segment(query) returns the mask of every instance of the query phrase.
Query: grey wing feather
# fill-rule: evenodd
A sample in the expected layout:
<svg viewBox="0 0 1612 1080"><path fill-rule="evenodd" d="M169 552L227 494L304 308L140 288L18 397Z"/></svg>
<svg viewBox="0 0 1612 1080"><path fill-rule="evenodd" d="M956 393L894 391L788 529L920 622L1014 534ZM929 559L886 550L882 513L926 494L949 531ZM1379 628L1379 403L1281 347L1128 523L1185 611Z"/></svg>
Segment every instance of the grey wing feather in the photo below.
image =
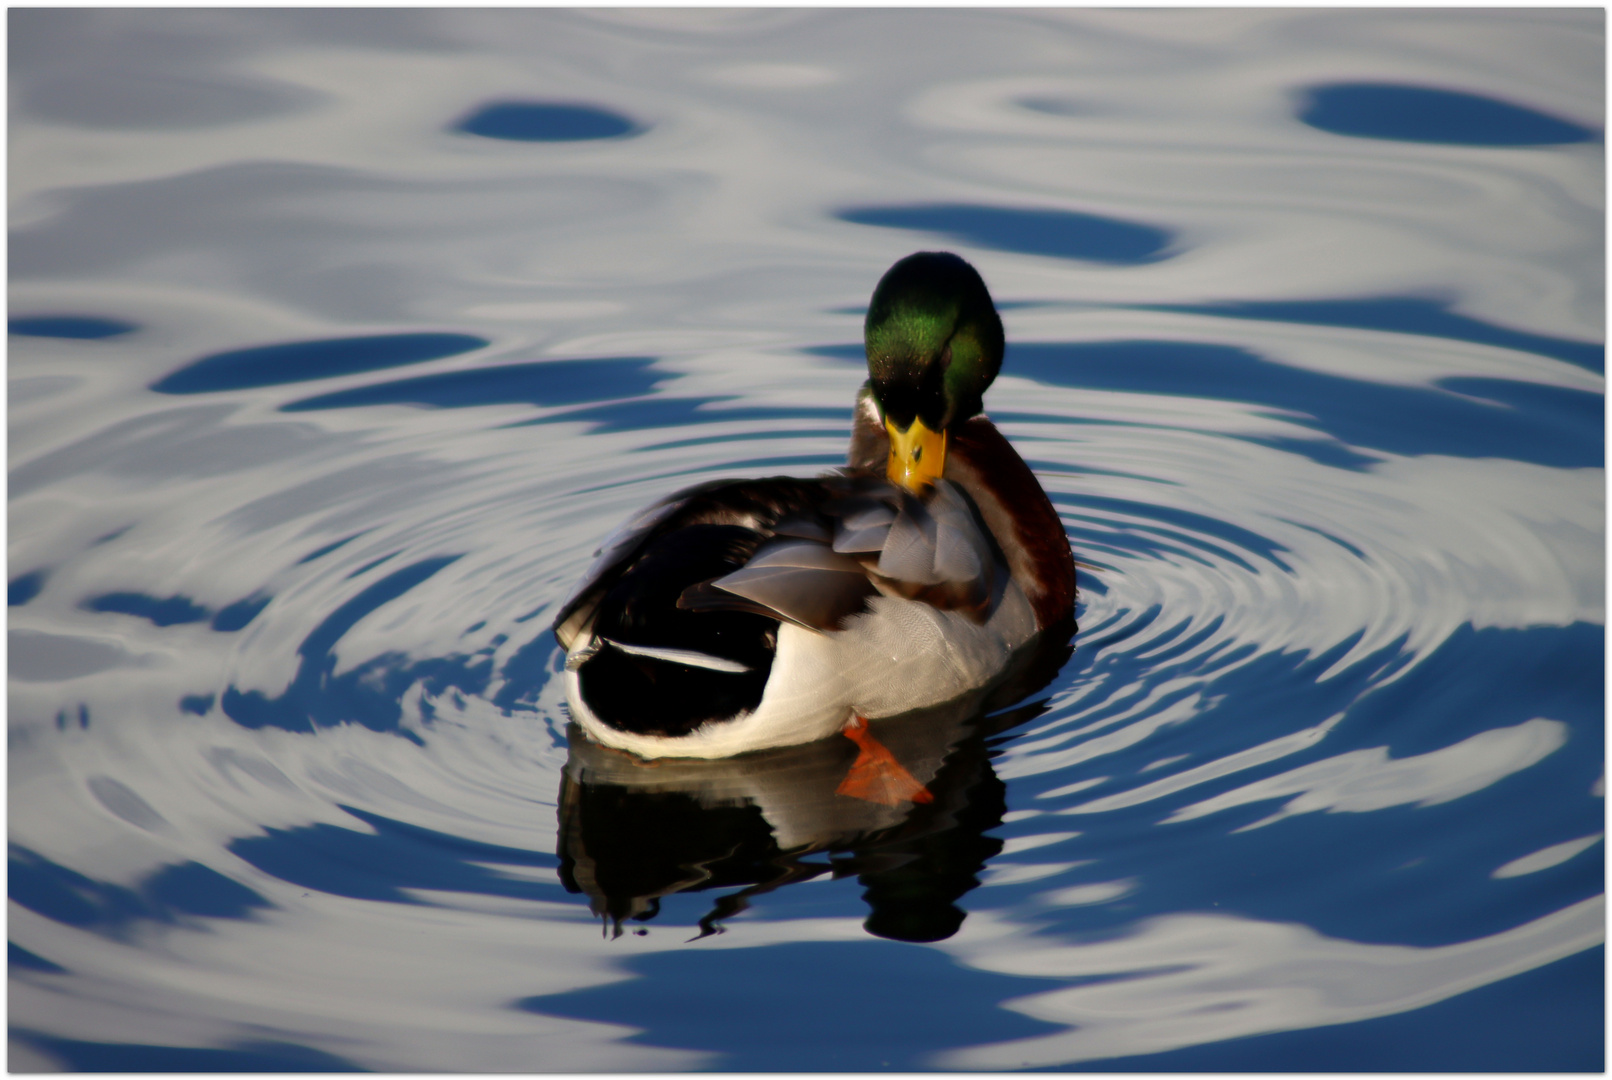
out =
<svg viewBox="0 0 1612 1080"><path fill-rule="evenodd" d="M792 514L780 520L774 527L773 532L780 536L788 536L828 543L831 539L829 529L822 521L804 514Z"/></svg>
<svg viewBox="0 0 1612 1080"><path fill-rule="evenodd" d="M939 580L958 583L976 581L984 575L984 564L980 551L969 534L950 529L941 529L938 534L934 555L934 573Z"/></svg>
<svg viewBox="0 0 1612 1080"><path fill-rule="evenodd" d="M900 511L891 526L877 565L878 573L888 578L919 585L938 584L942 579L935 574L934 561L936 539L934 519L916 499L904 499Z"/></svg>
<svg viewBox="0 0 1612 1080"><path fill-rule="evenodd" d="M833 542L833 551L843 553L879 552L885 547L890 531L889 523L852 531L842 531L835 536Z"/></svg>
<svg viewBox="0 0 1612 1080"><path fill-rule="evenodd" d="M882 526L888 526L896 518L896 510L883 501L873 501L866 505L855 506L842 515L845 529L856 531Z"/></svg>
<svg viewBox="0 0 1612 1080"><path fill-rule="evenodd" d="M947 609L961 608L975 617L984 618L998 578L998 560L991 540L966 497L948 481L941 480L922 500L905 495L875 567L885 589Z"/></svg>
<svg viewBox="0 0 1612 1080"><path fill-rule="evenodd" d="M677 607L686 610L700 612L731 611L749 612L773 619L781 619L780 613L766 605L748 598L716 587L713 582L709 581L687 587L677 600Z"/></svg>
<svg viewBox="0 0 1612 1080"><path fill-rule="evenodd" d="M937 484L928 508L936 523L936 540L933 565L935 574L943 581L966 583L982 579L992 558L992 554L976 522L971 509L951 485Z"/></svg>
<svg viewBox="0 0 1612 1080"><path fill-rule="evenodd" d="M794 540L784 540L770 543L760 548L739 572L768 567L782 567L856 573L863 573L861 564L851 557L836 552L825 544Z"/></svg>
<svg viewBox="0 0 1612 1080"><path fill-rule="evenodd" d="M856 572L785 566L747 567L709 583L714 589L728 592L760 605L776 617L816 631L839 629L845 619L864 610L866 599L878 592L858 565ZM693 608L698 601L689 604L691 590L687 590L681 603Z"/></svg>

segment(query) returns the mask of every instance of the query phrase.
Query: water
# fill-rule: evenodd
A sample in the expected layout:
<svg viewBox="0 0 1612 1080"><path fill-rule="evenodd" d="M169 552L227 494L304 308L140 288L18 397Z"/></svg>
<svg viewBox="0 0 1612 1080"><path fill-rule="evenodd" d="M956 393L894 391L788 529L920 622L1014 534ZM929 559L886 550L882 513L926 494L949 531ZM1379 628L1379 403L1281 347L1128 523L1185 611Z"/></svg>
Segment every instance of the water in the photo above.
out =
<svg viewBox="0 0 1612 1080"><path fill-rule="evenodd" d="M11 1068L181 1070L1598 1069L1602 1066L1604 559L1602 12L1594 11L565 12L16 10L11 13L10 712ZM1073 654L1049 646L1011 692L884 729L936 802L890 809L833 795L854 748L845 739L732 763L636 765L569 736L548 620L610 527L675 487L715 477L817 472L841 461L860 369L859 314L881 272L911 250L947 247L976 262L1001 304L1011 346L987 408L1040 474L1085 565Z"/></svg>

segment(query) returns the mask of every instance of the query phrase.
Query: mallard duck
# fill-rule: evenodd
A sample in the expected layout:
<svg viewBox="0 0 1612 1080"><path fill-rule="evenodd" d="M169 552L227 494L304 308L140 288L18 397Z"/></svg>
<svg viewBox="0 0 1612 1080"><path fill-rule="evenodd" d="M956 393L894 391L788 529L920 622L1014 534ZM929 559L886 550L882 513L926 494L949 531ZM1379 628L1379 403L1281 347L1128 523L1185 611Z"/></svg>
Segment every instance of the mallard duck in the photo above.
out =
<svg viewBox="0 0 1612 1080"><path fill-rule="evenodd" d="M982 412L982 396L999 371L1005 346L1001 321L979 272L954 253L919 252L891 266L874 291L863 327L870 375L857 397L847 467L819 477L715 481L682 490L634 515L605 540L587 574L558 611L553 630L566 653L565 676L572 718L596 742L646 758L716 758L847 734L862 750L843 791L877 801L924 801L927 794L874 739L865 722L935 705L991 684L1038 634L1072 620L1075 566L1062 522L1032 472Z"/></svg>

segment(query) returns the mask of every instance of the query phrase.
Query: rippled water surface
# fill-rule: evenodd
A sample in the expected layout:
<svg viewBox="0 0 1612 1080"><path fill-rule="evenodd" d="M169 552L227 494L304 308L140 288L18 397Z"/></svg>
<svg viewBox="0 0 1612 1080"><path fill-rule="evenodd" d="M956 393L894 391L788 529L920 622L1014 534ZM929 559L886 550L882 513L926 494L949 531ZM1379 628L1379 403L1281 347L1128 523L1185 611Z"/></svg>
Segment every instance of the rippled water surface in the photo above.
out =
<svg viewBox="0 0 1612 1080"><path fill-rule="evenodd" d="M1602 1067L1604 554L1602 12L1578 11L495 12L13 10L10 14L9 913L11 1068L268 1070L1595 1069ZM714 477L818 472L843 460L866 296L895 258L940 247L976 263L1001 305L1011 345L987 408L1043 479L1082 562L1078 636L1030 658L1014 687L881 728L935 802L888 808L834 794L855 749L845 739L727 762L639 764L568 733L550 618L610 527L674 488Z"/></svg>

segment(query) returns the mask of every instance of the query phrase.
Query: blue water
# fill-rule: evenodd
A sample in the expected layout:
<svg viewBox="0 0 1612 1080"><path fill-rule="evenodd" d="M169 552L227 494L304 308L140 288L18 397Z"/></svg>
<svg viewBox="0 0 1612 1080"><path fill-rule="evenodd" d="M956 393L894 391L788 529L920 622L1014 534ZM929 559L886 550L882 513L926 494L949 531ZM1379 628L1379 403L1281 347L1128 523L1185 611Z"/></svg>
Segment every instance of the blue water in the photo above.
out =
<svg viewBox="0 0 1612 1080"><path fill-rule="evenodd" d="M477 350L489 342L469 335L416 333L268 345L225 352L201 358L155 382L150 389L169 394L194 394L302 382L414 364Z"/></svg>
<svg viewBox="0 0 1612 1080"><path fill-rule="evenodd" d="M1604 1065L1604 13L1597 11L16 11L10 12L12 205L9 382L10 1063L13 1071L1599 1071ZM729 761L644 763L588 745L567 719L551 617L610 529L654 498L713 477L816 473L843 460L868 293L890 262L916 249L954 249L978 266L1002 308L1010 348L986 407L1043 480L1081 562L1077 634L1046 641L994 695L880 723L880 736L936 797L890 809L835 794L856 749L841 739Z"/></svg>
<svg viewBox="0 0 1612 1080"><path fill-rule="evenodd" d="M135 325L117 320L88 316L62 315L41 315L9 319L8 329L9 335L91 340L117 336L138 329Z"/></svg>
<svg viewBox="0 0 1612 1080"><path fill-rule="evenodd" d="M593 106L562 103L532 102L498 102L484 105L455 125L455 130L482 137L519 141L560 142L613 138L639 134L640 127L629 119L611 111Z"/></svg>
<svg viewBox="0 0 1612 1080"><path fill-rule="evenodd" d="M1595 372L1604 372L1604 344L1549 337L1491 324L1449 311L1448 304L1411 297L1346 300L1321 300L1260 302L1240 301L1210 305L1161 307L1161 310L1324 326L1350 327L1446 338L1536 353L1573 363Z"/></svg>
<svg viewBox="0 0 1612 1080"><path fill-rule="evenodd" d="M1574 143L1596 138L1600 132L1535 110L1486 96L1435 87L1364 83L1341 83L1310 88L1299 119L1326 132L1359 137L1466 146L1529 146Z"/></svg>
<svg viewBox="0 0 1612 1080"><path fill-rule="evenodd" d="M1164 257L1173 240L1169 231L1157 227L1068 210L1040 210L962 204L856 207L838 212L839 219L857 224L915 231L944 239L949 244L1118 265L1141 265Z"/></svg>

